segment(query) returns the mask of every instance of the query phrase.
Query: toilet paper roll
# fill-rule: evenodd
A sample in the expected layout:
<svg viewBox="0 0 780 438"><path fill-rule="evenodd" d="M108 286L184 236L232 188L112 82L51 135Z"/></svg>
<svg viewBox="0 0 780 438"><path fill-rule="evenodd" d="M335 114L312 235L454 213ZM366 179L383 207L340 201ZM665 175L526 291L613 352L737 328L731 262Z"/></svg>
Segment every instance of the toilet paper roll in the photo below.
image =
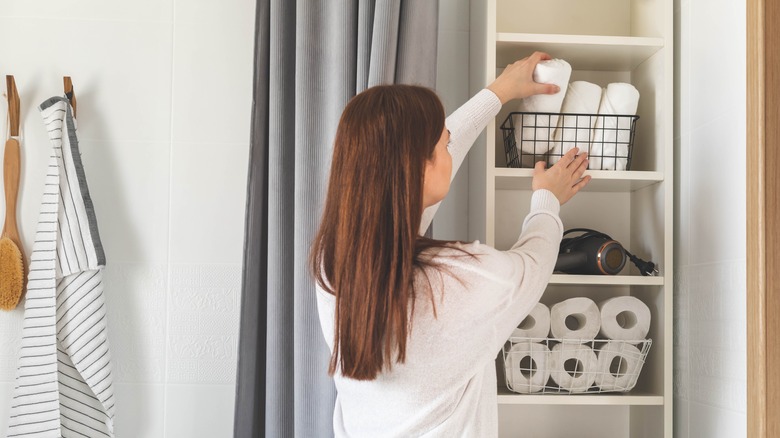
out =
<svg viewBox="0 0 780 438"><path fill-rule="evenodd" d="M538 392L544 389L550 376L549 359L550 351L546 345L527 341L523 341L513 345L507 353L505 364L505 371L507 379L507 384L512 391L520 393L529 393Z"/></svg>
<svg viewBox="0 0 780 438"><path fill-rule="evenodd" d="M554 338L564 339L581 340L585 341L594 339L599 332L600 326L600 315L599 308L593 300L583 297L576 297L565 300L554 305L551 309L550 321L552 334Z"/></svg>
<svg viewBox="0 0 780 438"><path fill-rule="evenodd" d="M576 81L569 84L562 106L561 113L590 114L581 116L563 116L559 127L554 134L553 148L549 152L549 164L554 164L569 150L576 147L583 152L589 152L592 130L598 118L592 115L597 115L602 95L602 89L599 85L584 81Z"/></svg>
<svg viewBox="0 0 780 438"><path fill-rule="evenodd" d="M595 125L589 160L589 169L614 170L626 170L628 153L628 145L630 141L630 135L631 119L626 117L609 117L613 115L635 115L638 108L639 92L633 85L626 83L610 83L604 91L599 108L598 114L607 117L599 117Z"/></svg>
<svg viewBox="0 0 780 438"><path fill-rule="evenodd" d="M546 113L560 113L567 90L572 68L569 63L561 59L553 59L539 62L535 68L533 75L533 80L539 83L555 84L560 87L560 91L554 95L544 94L538 94L524 98L520 103L520 111L525 112ZM559 115L554 115L524 115L521 120L515 120L515 126L524 128L515 130L516 141L517 147L527 154L543 155L551 148L555 129L558 124Z"/></svg>
<svg viewBox="0 0 780 438"><path fill-rule="evenodd" d="M554 382L561 388L573 393L584 392L593 386L597 375L598 367L598 362L596 354L591 347L573 342L564 342L556 345L552 348L549 358L550 375Z"/></svg>
<svg viewBox="0 0 780 438"><path fill-rule="evenodd" d="M537 303L528 315L512 333L512 337L537 338L545 338L548 336L550 329L550 311L548 307L541 303Z"/></svg>
<svg viewBox="0 0 780 438"><path fill-rule="evenodd" d="M648 335L651 319L651 315L650 310L647 305L637 298L632 296L621 296L608 299L599 303L601 326L600 332L603 337L615 340L643 340Z"/></svg>
<svg viewBox="0 0 780 438"><path fill-rule="evenodd" d="M627 391L631 389L635 386L643 364L641 351L636 347L628 343L620 341L610 341L601 348L598 353L597 374L595 384L602 391Z"/></svg>

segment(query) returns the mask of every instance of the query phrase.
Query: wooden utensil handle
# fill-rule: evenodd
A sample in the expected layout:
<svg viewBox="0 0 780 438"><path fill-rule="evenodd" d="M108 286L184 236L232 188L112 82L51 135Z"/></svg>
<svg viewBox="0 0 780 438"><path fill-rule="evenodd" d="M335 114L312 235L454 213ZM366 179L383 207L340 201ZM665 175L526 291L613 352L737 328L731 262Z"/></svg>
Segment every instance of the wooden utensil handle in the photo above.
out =
<svg viewBox="0 0 780 438"><path fill-rule="evenodd" d="M13 139L9 139L5 145L3 169L4 181L4 188L6 208L5 224L3 232L16 236L18 235L16 220L16 206L20 175L20 146L17 140Z"/></svg>

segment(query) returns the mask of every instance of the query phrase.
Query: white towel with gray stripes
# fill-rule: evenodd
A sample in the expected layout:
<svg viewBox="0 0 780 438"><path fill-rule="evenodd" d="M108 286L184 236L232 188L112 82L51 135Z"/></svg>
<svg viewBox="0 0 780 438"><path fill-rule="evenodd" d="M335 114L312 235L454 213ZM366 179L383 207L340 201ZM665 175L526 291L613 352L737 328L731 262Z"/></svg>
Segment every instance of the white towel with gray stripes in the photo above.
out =
<svg viewBox="0 0 780 438"><path fill-rule="evenodd" d="M45 182L45 187L28 277L21 350L7 436L28 438L113 437L114 398L102 280L105 258L79 152L75 121L69 101L61 96L44 101L39 107L53 147Z"/></svg>

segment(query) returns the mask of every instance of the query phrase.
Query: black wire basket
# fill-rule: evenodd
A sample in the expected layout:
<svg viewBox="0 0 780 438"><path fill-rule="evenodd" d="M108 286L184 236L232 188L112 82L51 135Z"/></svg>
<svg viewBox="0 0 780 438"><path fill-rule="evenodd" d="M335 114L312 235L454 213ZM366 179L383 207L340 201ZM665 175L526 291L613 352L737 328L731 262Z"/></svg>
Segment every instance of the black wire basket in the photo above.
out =
<svg viewBox="0 0 780 438"><path fill-rule="evenodd" d="M550 165L555 164L567 151L576 146L582 151L588 151L590 170L630 170L631 164L636 125L639 115L613 115L529 112L511 112L501 126L508 168L531 168L539 161L545 161Z"/></svg>

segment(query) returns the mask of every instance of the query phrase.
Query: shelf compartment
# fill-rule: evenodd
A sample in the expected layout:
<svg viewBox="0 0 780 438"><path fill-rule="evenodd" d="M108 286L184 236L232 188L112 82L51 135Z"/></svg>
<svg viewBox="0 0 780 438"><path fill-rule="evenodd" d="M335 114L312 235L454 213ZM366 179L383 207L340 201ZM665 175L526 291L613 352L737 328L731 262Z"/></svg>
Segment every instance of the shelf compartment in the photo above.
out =
<svg viewBox="0 0 780 438"><path fill-rule="evenodd" d="M609 171L595 170L593 171L586 171L585 175L591 175L592 181L582 190L597 192L632 192L663 181L664 177L662 172L648 171ZM494 168L496 190L530 190L533 176L533 169L527 168Z"/></svg>
<svg viewBox="0 0 780 438"><path fill-rule="evenodd" d="M664 286L664 276L658 276L621 275L610 276L606 275L584 275L562 274L553 274L548 284L559 284L563 285L567 284L580 285L606 285L625 286L629 285L644 286Z"/></svg>
<svg viewBox="0 0 780 438"><path fill-rule="evenodd" d="M659 395L639 392L633 392L622 394L565 395L523 394L514 393L503 387L498 387L498 401L499 405L616 405L621 406L640 405L651 406L664 404L664 397Z"/></svg>
<svg viewBox="0 0 780 438"><path fill-rule="evenodd" d="M664 38L615 36L570 35L515 33L496 33L496 67L501 68L538 50L548 53L555 57L567 60L574 70L599 71L632 71L638 66L651 57L664 46Z"/></svg>

